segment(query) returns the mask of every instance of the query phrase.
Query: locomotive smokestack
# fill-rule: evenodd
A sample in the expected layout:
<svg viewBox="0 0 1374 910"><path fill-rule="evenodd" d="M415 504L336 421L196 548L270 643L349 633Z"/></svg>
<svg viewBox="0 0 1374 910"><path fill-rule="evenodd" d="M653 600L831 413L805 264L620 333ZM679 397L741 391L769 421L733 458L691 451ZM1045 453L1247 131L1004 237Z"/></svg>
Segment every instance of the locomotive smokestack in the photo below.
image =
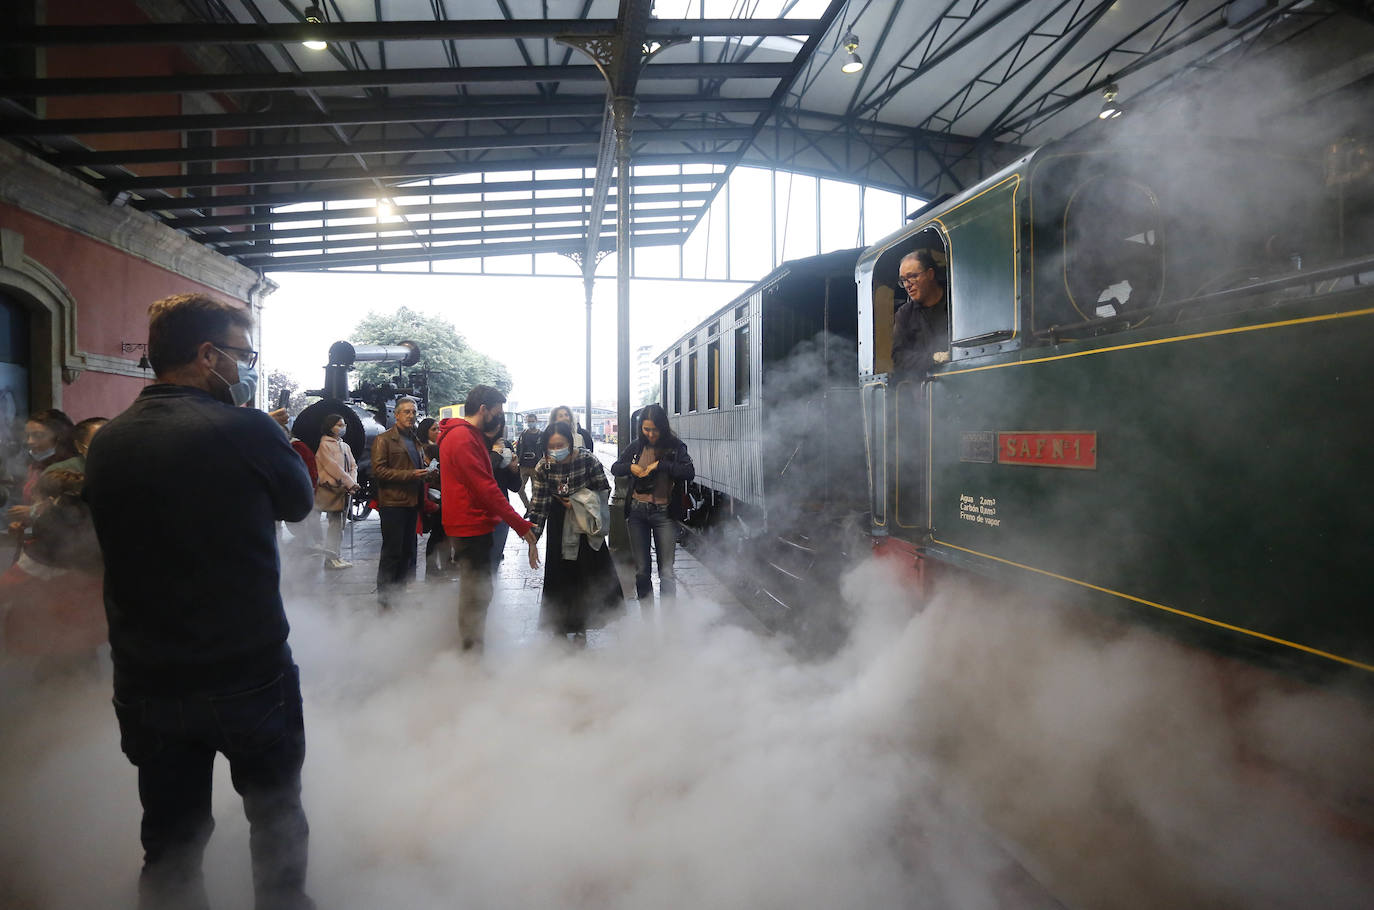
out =
<svg viewBox="0 0 1374 910"><path fill-rule="evenodd" d="M421 356L420 345L411 341L403 341L390 345L356 344L345 341L339 341L330 346L324 387L321 391L325 398L344 400L348 397L347 373L357 363L399 362L404 366L412 366L418 362Z"/></svg>

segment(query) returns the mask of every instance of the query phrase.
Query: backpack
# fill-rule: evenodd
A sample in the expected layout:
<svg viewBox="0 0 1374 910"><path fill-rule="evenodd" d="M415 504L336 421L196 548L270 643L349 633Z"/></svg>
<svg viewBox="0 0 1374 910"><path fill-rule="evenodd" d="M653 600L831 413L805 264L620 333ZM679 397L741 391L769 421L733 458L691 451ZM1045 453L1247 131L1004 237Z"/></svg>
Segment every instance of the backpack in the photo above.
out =
<svg viewBox="0 0 1374 910"><path fill-rule="evenodd" d="M539 450L539 441L542 434L541 430L536 428L523 430L517 446L518 462L521 468L534 468L538 462L540 455Z"/></svg>

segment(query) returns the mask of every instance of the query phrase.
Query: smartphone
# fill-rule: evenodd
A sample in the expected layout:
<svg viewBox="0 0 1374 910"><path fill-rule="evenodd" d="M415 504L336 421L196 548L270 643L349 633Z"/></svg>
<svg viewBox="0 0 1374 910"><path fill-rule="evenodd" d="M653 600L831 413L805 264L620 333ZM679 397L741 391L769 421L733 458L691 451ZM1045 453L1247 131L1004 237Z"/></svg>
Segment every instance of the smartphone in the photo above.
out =
<svg viewBox="0 0 1374 910"><path fill-rule="evenodd" d="M289 406L291 395L291 390L284 388L279 391L277 404L277 408L286 408Z"/></svg>

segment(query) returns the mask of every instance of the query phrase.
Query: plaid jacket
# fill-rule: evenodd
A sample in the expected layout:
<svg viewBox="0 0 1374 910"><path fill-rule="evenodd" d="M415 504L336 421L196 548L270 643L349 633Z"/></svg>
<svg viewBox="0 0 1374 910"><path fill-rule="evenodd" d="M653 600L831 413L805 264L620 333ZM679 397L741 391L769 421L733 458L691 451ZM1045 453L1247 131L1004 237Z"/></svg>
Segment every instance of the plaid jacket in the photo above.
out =
<svg viewBox="0 0 1374 910"><path fill-rule="evenodd" d="M532 493L530 507L526 517L534 525L536 535L541 537L550 507L563 508L554 498L556 494L566 495L584 487L594 491L609 490L610 486L601 462L587 450L578 448L562 463L554 462L546 457L540 460L532 476ZM559 488L566 483L566 494L559 494Z"/></svg>

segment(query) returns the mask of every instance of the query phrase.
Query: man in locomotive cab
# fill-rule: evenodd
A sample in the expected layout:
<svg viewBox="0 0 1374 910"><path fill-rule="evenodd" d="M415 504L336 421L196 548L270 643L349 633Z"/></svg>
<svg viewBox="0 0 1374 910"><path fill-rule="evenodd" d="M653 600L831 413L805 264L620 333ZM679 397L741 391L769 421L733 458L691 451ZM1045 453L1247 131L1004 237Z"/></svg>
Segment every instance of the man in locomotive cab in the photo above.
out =
<svg viewBox="0 0 1374 910"><path fill-rule="evenodd" d="M894 374L923 375L934 366L949 361L949 310L947 296L947 281L943 255L937 251L921 248L904 255L899 266L899 280L909 296L909 302L899 308L894 318L892 353Z"/></svg>

